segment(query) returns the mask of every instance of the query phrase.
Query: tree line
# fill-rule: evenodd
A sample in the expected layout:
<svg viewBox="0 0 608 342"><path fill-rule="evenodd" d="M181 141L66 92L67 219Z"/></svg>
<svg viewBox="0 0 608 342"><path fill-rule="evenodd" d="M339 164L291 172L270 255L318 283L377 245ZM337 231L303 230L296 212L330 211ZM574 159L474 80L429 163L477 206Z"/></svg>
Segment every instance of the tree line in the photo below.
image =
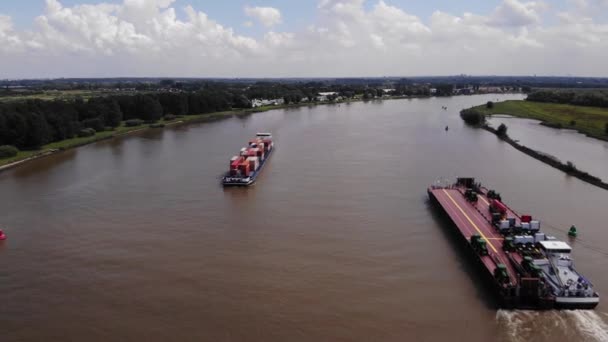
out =
<svg viewBox="0 0 608 342"><path fill-rule="evenodd" d="M539 91L536 91L529 94L526 100L530 101L541 102L568 104L583 106L591 106L608 108L608 91L604 90L543 90Z"/></svg>
<svg viewBox="0 0 608 342"><path fill-rule="evenodd" d="M261 81L253 83L230 83L205 81L195 82L177 82L170 80L164 80L157 84L146 86L157 90L141 90L134 94L118 92L110 95L93 97L86 100L80 97L51 100L38 100L34 99L0 103L0 146L14 146L20 149L36 149L46 144L80 136L88 136L100 131L110 130L119 126L124 120L128 125L137 119L151 124L168 115L194 115L229 110L233 108L251 108L251 99L284 99L285 103L299 103L304 99L313 102L320 92L335 92L345 99L357 96L368 99L385 95L398 96L430 96L430 84L415 84L405 79L389 84L377 79L372 85L354 82L336 83L315 81L295 83L285 83ZM45 88L32 88L26 91L21 90L17 93L7 88L2 90L0 96L20 94L28 95L32 92L39 91ZM454 86L447 84L436 85L437 95L451 95ZM335 95L329 96L330 100L336 99Z"/></svg>
<svg viewBox="0 0 608 342"><path fill-rule="evenodd" d="M23 149L35 149L49 143L71 138L81 134L112 129L119 126L124 120L140 120L150 123L155 122L167 115L187 115L200 114L221 111L249 106L248 102L244 101L230 93L212 90L187 93L164 93L127 95L92 98L86 101L82 99L70 100L31 100L16 102L0 103L0 145L11 145Z"/></svg>

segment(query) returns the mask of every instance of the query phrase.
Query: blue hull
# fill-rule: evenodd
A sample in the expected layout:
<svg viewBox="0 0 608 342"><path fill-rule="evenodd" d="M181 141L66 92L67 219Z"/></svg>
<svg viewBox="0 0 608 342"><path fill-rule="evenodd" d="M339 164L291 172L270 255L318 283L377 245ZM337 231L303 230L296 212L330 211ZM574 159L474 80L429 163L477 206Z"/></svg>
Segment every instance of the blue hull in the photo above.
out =
<svg viewBox="0 0 608 342"><path fill-rule="evenodd" d="M263 169L265 164L270 158L274 150L274 146L269 149L269 150L266 156L260 163L259 169L253 172L249 177L231 177L228 172L222 179L222 184L225 186L248 186L253 185Z"/></svg>

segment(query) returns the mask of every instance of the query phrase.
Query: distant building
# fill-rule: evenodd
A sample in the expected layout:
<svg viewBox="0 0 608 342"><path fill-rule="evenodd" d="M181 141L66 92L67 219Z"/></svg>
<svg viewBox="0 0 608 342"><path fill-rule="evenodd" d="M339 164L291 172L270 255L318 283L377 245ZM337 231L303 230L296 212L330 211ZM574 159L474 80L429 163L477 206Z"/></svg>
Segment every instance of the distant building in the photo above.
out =
<svg viewBox="0 0 608 342"><path fill-rule="evenodd" d="M280 105L284 104L284 99L280 98L278 99L254 99L250 102L253 108L258 107L276 105Z"/></svg>
<svg viewBox="0 0 608 342"><path fill-rule="evenodd" d="M319 92L318 95L321 96L325 96L325 97L334 95L338 95L338 93L336 92Z"/></svg>
<svg viewBox="0 0 608 342"><path fill-rule="evenodd" d="M430 93L431 94L435 94L437 93L437 89L435 88L431 88L429 89Z"/></svg>

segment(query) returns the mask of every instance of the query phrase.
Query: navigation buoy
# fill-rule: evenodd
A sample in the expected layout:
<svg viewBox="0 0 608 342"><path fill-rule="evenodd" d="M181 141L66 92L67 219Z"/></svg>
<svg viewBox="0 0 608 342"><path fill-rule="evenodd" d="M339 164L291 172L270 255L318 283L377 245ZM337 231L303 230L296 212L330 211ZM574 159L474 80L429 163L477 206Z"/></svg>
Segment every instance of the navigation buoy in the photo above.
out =
<svg viewBox="0 0 608 342"><path fill-rule="evenodd" d="M5 233L1 230L0 231L0 241L6 240L7 237Z"/></svg>
<svg viewBox="0 0 608 342"><path fill-rule="evenodd" d="M449 129L449 128L447 125L445 128L445 131L448 131Z"/></svg>
<svg viewBox="0 0 608 342"><path fill-rule="evenodd" d="M568 232L568 236L573 237L577 237L577 228L573 225L572 225L569 230Z"/></svg>

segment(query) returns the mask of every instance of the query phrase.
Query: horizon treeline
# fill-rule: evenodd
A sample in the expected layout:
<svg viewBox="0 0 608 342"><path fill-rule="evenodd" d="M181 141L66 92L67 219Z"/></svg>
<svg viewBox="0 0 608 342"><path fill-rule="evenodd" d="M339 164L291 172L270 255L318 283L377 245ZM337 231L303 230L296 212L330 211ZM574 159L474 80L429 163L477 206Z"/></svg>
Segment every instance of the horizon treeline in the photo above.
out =
<svg viewBox="0 0 608 342"><path fill-rule="evenodd" d="M167 89L154 92L144 92L93 97L87 100L80 98L47 100L33 99L0 103L0 146L7 145L14 146L22 150L36 149L46 144L71 138L84 134L88 135L120 126L123 121L138 120L148 123L153 123L169 115L176 116L202 114L251 107L251 99L259 98L274 99L282 98L287 104L300 102L304 97L313 102L318 93L324 91L334 91L349 99L359 94L366 98L373 98L384 94L382 87L339 85L328 86L321 83L312 82L304 84L286 84L263 82L250 85L208 84L197 90L183 91L170 91L180 84L173 82L163 82ZM390 95L429 96L428 86L416 86L401 84ZM438 93L451 94L453 86L439 85Z"/></svg>
<svg viewBox="0 0 608 342"><path fill-rule="evenodd" d="M541 90L528 93L527 101L568 104L582 106L602 107L607 108L608 106L608 90Z"/></svg>
<svg viewBox="0 0 608 342"><path fill-rule="evenodd" d="M4 103L0 103L0 145L11 145L21 149L35 149L49 143L75 137L84 129L91 129L95 132L112 129L119 126L123 121L132 120L139 120L150 123L155 122L168 115L184 115L201 114L238 108L249 105L241 100L233 98L231 94L211 91L201 91L192 93L168 93L121 95L102 97L95 97L86 101L82 99L68 100L30 100Z"/></svg>

